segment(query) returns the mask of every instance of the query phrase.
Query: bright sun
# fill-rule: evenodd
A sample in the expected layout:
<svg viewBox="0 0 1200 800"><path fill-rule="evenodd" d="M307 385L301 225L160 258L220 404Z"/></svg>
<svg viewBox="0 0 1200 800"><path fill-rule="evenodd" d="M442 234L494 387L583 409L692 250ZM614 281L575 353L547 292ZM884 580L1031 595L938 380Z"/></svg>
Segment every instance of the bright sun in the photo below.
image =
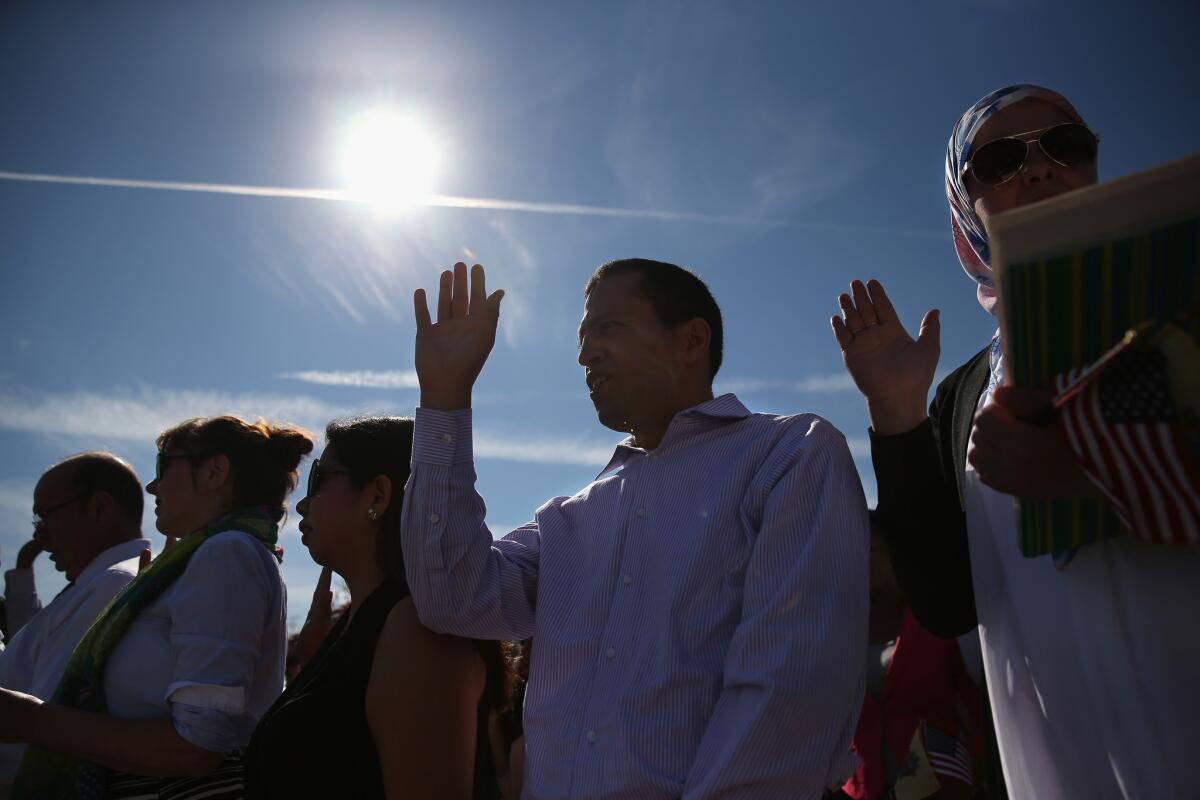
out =
<svg viewBox="0 0 1200 800"><path fill-rule="evenodd" d="M437 171L439 151L428 132L416 118L387 110L376 110L361 115L349 126L342 150L341 171L349 191L359 199L385 210L395 210L409 206L431 192Z"/></svg>

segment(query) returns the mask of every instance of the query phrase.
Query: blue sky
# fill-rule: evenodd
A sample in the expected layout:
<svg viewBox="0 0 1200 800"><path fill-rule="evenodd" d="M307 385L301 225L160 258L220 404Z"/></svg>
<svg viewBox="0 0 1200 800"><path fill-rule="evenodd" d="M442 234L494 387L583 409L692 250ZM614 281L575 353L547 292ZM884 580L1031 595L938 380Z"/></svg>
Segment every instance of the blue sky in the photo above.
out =
<svg viewBox="0 0 1200 800"><path fill-rule="evenodd" d="M850 278L878 276L912 326L929 306L943 309L943 371L958 365L986 342L995 324L976 304L950 245L940 171L946 138L959 113L990 89L1025 80L1059 89L1101 136L1101 176L1111 178L1195 151L1200 143L1200 88L1194 79L1200 7L1192 2L1127 4L1000 0L895 4L650 2L465 4L225 3L8 4L0 25L0 172L279 187L339 187L338 150L349 121L365 110L389 106L419 116L443 155L434 192L462 197L677 213L676 219L431 207L384 215L357 203L0 180L0 451L0 558L8 568L29 528L32 485L47 464L73 451L106 447L150 477L156 432L189 416L227 412L297 422L319 432L331 417L364 411L413 411L411 292L459 258L486 264L490 286L507 289L499 342L476 388L477 467L491 522L502 532L526 520L547 497L574 492L596 474L619 436L597 424L574 355L582 285L596 264L634 254L687 264L708 281L725 313L727 350L718 388L732 388L755 411L822 413L848 435L870 499L874 497L863 404L846 379L827 321ZM283 539L293 618L302 618L317 572L295 534L294 514ZM42 558L37 574L48 597L63 583Z"/></svg>

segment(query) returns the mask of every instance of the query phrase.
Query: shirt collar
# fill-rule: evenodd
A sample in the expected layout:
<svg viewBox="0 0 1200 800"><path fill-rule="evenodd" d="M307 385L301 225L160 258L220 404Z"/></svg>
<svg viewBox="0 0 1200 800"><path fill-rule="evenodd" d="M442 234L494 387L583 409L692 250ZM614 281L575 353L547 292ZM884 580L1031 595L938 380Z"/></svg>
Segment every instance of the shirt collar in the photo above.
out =
<svg viewBox="0 0 1200 800"><path fill-rule="evenodd" d="M80 573L73 584L79 585L88 581L93 577L121 562L138 557L143 550L151 549L151 541L140 538L119 543L99 553Z"/></svg>
<svg viewBox="0 0 1200 800"><path fill-rule="evenodd" d="M661 451L665 445L673 444L679 438L751 416L751 412L741 403L733 393L726 393L678 412L672 419L665 434L656 451ZM620 469L629 458L647 451L634 445L632 435L617 445L613 456L597 478L603 477Z"/></svg>
<svg viewBox="0 0 1200 800"><path fill-rule="evenodd" d="M673 420L672 425L682 419L690 418L733 419L742 419L751 416L751 412L741 403L733 393L726 393L705 402L679 412Z"/></svg>

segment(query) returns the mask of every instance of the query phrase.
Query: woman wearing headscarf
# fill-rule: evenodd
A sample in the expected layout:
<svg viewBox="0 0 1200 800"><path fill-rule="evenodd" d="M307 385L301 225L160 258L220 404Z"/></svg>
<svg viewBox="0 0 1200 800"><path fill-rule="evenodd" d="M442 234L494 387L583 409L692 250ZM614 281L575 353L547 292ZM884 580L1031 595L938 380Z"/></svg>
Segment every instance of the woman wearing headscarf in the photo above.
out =
<svg viewBox="0 0 1200 800"><path fill-rule="evenodd" d="M1020 798L1185 796L1194 791L1189 752L1200 716L1200 653L1188 615L1200 605L1200 554L1194 549L1149 545L1126 536L1085 546L1070 559L1024 558L1019 549L1013 497L1070 497L1097 493L1073 455L1059 423L1039 425L1021 421L1044 405L1044 399L1005 385L999 335L939 384L927 412L924 405L939 357L939 312L926 313L915 341L907 334L880 283L855 281L838 300L844 316L831 321L848 370L867 400L880 512L886 520L893 566L913 613L926 628L942 636L957 636L979 625L998 748L1010 794ZM1040 87L1018 84L991 93L969 108L954 128L947 150L945 174L955 248L983 308L994 315L996 298L985 218L994 214L1096 183L1098 139L1063 95Z"/></svg>
<svg viewBox="0 0 1200 800"><path fill-rule="evenodd" d="M296 486L298 462L312 449L312 438L301 429L226 416L189 420L159 435L156 476L146 489L156 497L156 525L162 533L178 539L131 582L104 611L78 645L50 702L0 689L0 740L30 742L13 786L15 799L241 797L239 754L246 746L258 720L282 691L286 640L286 604L276 540L287 494Z"/></svg>

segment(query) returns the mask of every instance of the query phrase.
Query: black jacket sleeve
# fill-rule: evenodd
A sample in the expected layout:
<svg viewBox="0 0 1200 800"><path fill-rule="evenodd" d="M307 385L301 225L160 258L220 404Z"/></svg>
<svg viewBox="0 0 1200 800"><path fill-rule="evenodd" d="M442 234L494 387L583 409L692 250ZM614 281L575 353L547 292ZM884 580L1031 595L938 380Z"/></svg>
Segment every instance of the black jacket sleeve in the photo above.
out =
<svg viewBox="0 0 1200 800"><path fill-rule="evenodd" d="M912 612L923 627L941 637L954 638L974 628L977 624L962 486L966 449L975 407L988 375L987 347L940 383L930 407L929 418L912 431L889 436L871 435L872 459L878 486L878 513L897 579Z"/></svg>

